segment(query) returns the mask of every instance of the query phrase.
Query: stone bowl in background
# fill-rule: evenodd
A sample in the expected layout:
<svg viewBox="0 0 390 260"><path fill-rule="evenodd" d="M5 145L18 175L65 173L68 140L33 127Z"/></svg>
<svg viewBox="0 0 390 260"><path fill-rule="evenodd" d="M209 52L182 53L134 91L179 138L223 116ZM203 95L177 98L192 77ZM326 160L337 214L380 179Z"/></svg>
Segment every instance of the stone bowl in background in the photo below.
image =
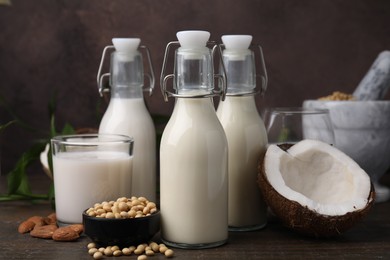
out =
<svg viewBox="0 0 390 260"><path fill-rule="evenodd" d="M304 108L328 109L330 114L335 136L335 146L353 159L369 174L376 191L376 202L380 202L387 201L390 197L390 189L379 184L378 181L390 168L390 100L374 101L333 101L305 100L303 104Z"/></svg>

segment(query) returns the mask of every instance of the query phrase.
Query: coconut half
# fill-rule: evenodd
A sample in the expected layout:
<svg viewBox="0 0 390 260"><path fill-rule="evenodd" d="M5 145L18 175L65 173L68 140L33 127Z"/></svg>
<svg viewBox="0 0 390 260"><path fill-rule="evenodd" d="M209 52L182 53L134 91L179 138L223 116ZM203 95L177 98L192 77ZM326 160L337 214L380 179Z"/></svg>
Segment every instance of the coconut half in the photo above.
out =
<svg viewBox="0 0 390 260"><path fill-rule="evenodd" d="M350 228L368 212L374 201L374 191L368 174L354 161L348 156L336 148L326 143L313 140L304 140L292 145L270 145L262 161L259 165L259 176L258 181L265 200L275 215L287 226L299 232L317 237L329 237L338 235Z"/></svg>

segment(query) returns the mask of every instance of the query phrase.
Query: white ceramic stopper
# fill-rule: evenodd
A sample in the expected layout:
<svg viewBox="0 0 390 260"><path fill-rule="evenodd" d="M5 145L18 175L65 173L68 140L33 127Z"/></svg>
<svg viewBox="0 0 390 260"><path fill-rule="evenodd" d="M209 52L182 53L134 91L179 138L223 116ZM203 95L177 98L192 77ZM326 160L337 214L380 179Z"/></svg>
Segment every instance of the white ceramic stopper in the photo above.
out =
<svg viewBox="0 0 390 260"><path fill-rule="evenodd" d="M113 38L112 41L113 44L116 50L116 51L121 52L130 53L134 53L138 48L141 40L138 38Z"/></svg>
<svg viewBox="0 0 390 260"><path fill-rule="evenodd" d="M223 36L222 37L222 41L225 46L226 49L231 50L229 49L243 50L248 49L250 45L252 40L252 36L250 35L225 35Z"/></svg>
<svg viewBox="0 0 390 260"><path fill-rule="evenodd" d="M210 36L210 33L206 31L194 30L189 30L187 31L181 31L177 32L177 37L181 46L181 47L188 48L194 48L205 47Z"/></svg>

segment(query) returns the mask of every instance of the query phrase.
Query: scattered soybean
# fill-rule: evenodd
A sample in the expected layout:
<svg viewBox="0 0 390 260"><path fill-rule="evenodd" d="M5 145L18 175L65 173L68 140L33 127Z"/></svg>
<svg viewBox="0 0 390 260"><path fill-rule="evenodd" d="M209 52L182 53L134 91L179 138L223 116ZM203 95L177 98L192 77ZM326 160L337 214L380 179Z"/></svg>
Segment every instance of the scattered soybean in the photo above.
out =
<svg viewBox="0 0 390 260"><path fill-rule="evenodd" d="M95 259L101 259L105 256L113 256L117 257L122 255L129 256L133 254L138 256L136 260L144 260L148 258L148 256L153 256L157 253L161 253L167 258L172 258L174 255L174 250L170 249L164 244L158 244L155 242L151 242L148 244L141 244L137 246L124 247L122 249L115 245L114 246L110 246L97 248L97 245L94 243L90 243L87 245L88 253Z"/></svg>

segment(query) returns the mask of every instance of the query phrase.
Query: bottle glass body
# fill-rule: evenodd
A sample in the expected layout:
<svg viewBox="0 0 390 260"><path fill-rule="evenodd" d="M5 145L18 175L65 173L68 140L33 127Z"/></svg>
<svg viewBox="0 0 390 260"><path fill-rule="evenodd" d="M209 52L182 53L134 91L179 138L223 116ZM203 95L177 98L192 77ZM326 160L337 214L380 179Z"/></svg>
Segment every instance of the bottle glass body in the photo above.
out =
<svg viewBox="0 0 390 260"><path fill-rule="evenodd" d="M142 57L138 52L131 55L126 55L118 52L114 52L111 57L111 75L110 79L111 85L111 96L109 105L101 121L99 129L99 133L111 133L127 135L134 138L133 162L132 195L137 197L142 196L146 197L149 201L156 201L156 136L154 124L151 116L146 107L143 97L143 80Z"/></svg>
<svg viewBox="0 0 390 260"><path fill-rule="evenodd" d="M258 164L260 158L264 155L267 145L267 136L264 124L258 112L255 103L254 95L248 95L246 96L227 96L225 100L220 102L217 111L218 117L225 131L228 143L229 151L228 169L229 175L229 230L236 231L245 231L259 229L265 226L267 221L266 216L267 208L263 200L261 192L257 184Z"/></svg>
<svg viewBox="0 0 390 260"><path fill-rule="evenodd" d="M156 135L153 121L145 105L143 98L128 98L112 97L106 112L100 124L99 133L112 133L128 135L134 138L133 162L132 195L137 197L142 196L146 197L149 201L156 201Z"/></svg>
<svg viewBox="0 0 390 260"><path fill-rule="evenodd" d="M160 150L161 200L162 224L162 238L164 242L172 246L187 248L205 248L218 246L224 244L228 238L227 219L227 206L228 178L227 173L228 161L228 148L225 133L216 115L214 107L210 98L177 98L173 113L163 133Z"/></svg>

